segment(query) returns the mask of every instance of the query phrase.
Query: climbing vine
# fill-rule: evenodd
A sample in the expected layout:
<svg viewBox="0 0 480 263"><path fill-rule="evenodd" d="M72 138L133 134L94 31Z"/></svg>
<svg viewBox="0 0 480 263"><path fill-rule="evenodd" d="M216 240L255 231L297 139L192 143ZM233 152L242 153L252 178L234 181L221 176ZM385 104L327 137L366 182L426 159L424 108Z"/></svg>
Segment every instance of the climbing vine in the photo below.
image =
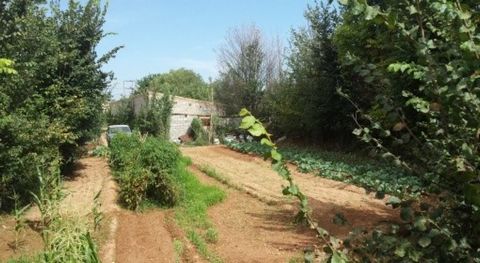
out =
<svg viewBox="0 0 480 263"><path fill-rule="evenodd" d="M248 131L251 135L260 139L261 144L270 148L270 150L265 157L272 159L272 167L282 178L288 182L288 185L284 187L282 193L287 196L295 197L300 203L299 211L296 217L296 222L304 222L312 229L316 231L317 237L325 243L325 251L330 254L329 261L339 263L344 262L348 262L346 255L341 249L341 242L336 238L328 233L328 231L319 226L312 216L311 213L312 210L309 205L307 197L302 192L298 185L295 183L293 178L282 155L278 152L278 148L272 139L272 134L268 133L261 121L256 118L246 109L242 109L239 114L243 118L241 123L240 128ZM313 260L313 259L305 257L307 262Z"/></svg>

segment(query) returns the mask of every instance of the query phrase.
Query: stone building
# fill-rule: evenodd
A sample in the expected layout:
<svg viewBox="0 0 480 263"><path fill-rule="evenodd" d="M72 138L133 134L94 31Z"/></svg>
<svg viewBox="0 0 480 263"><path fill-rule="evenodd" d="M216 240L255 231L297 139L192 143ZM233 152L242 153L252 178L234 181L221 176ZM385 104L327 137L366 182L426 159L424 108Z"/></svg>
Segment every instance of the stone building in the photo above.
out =
<svg viewBox="0 0 480 263"><path fill-rule="evenodd" d="M210 119L212 115L223 116L223 112L220 108L209 101L205 101L175 96L174 99L174 104L172 109L169 136L170 134L170 140L174 141L186 133L190 127L191 123L194 118L199 118L207 129L210 124ZM148 92L148 96L144 95L136 95L132 97L133 105L133 109L136 116L141 113L142 108L146 106L148 101L154 96L160 98L164 95L161 93ZM112 102L110 105L110 109L113 114L115 114L116 106L118 102Z"/></svg>

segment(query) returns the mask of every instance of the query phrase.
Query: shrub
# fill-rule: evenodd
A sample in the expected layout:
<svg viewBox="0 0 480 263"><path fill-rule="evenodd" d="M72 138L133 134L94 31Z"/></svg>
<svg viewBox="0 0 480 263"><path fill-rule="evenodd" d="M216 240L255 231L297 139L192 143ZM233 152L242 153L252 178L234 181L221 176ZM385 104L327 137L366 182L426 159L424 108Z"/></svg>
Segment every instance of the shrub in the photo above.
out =
<svg viewBox="0 0 480 263"><path fill-rule="evenodd" d="M176 147L176 146L168 142L157 138L149 137L146 140L141 149L140 153L141 165L151 173L151 183L148 187L147 191L147 195L154 200L158 201L164 205L171 205L175 204L178 198L178 188L172 178L176 168L177 161L180 157L180 153Z"/></svg>
<svg viewBox="0 0 480 263"><path fill-rule="evenodd" d="M192 120L190 132L194 140L194 144L199 146L203 145L207 145L209 142L208 134L206 130L204 128L200 119L196 118Z"/></svg>
<svg viewBox="0 0 480 263"><path fill-rule="evenodd" d="M160 98L155 97L159 94L155 94L152 98L145 96L145 100L147 104L141 111L139 115L135 121L136 125L140 130L144 134L148 134L159 137L163 139L169 139L170 119L172 111L173 105L173 96L171 96L167 93Z"/></svg>
<svg viewBox="0 0 480 263"><path fill-rule="evenodd" d="M162 205L171 206L177 202L179 195L179 188L173 177L176 172L177 162L180 157L180 153L176 146L164 140L152 137L148 137L143 141L138 133L132 135L120 135L116 136L112 139L110 152L110 163L120 187L120 198L126 207L133 210L138 209L141 203L147 199L153 201Z"/></svg>

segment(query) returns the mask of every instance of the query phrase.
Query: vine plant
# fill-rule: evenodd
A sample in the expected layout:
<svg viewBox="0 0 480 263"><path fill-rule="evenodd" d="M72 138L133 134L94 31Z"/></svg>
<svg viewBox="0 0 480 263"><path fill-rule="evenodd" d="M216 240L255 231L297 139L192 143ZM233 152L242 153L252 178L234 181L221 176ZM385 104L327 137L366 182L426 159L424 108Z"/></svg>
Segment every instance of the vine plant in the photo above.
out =
<svg viewBox="0 0 480 263"><path fill-rule="evenodd" d="M342 249L341 244L338 239L328 233L328 231L319 226L311 214L312 209L310 208L307 197L302 192L298 185L294 181L288 168L286 163L277 149L276 145L272 139L272 134L268 133L262 122L253 116L251 112L244 108L240 111L239 115L243 118L239 128L248 131L251 135L260 139L261 144L270 148L270 152L264 157L272 159L272 167L282 178L288 182L288 185L284 187L282 193L287 196L291 196L297 199L300 205L299 211L296 217L296 221L306 223L311 229L315 230L318 238L326 244L324 251L331 255L328 260L330 262L341 263L348 262L348 258ZM305 258L307 262L313 260Z"/></svg>

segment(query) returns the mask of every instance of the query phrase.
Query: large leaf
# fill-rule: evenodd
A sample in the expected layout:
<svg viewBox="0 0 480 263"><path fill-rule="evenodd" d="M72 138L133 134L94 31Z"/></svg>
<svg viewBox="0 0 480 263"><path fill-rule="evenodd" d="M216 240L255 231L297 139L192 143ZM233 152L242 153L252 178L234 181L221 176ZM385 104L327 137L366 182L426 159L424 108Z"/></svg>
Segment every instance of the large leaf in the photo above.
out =
<svg viewBox="0 0 480 263"><path fill-rule="evenodd" d="M255 117L251 116L247 116L243 118L241 123L240 126L241 129L248 129L254 125L256 120Z"/></svg>

